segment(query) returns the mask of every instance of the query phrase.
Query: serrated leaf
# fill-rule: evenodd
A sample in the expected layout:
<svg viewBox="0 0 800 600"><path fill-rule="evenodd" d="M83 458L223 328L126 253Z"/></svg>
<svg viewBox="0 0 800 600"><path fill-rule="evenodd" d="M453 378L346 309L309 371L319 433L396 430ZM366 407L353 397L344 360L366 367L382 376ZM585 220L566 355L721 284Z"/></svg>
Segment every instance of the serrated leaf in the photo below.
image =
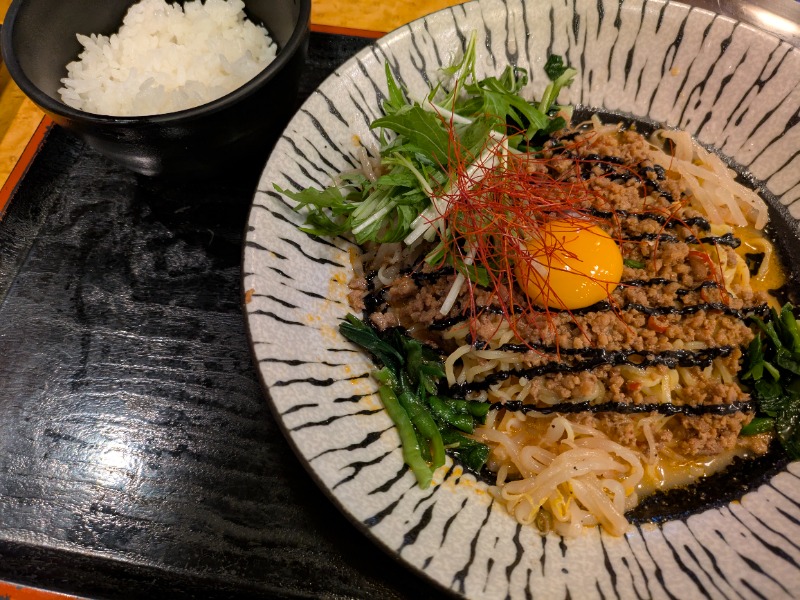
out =
<svg viewBox="0 0 800 600"><path fill-rule="evenodd" d="M408 110L385 116L374 121L370 127L388 129L405 138L404 149L407 151L412 149L430 157L438 164L446 167L449 163L451 151L451 141L448 133L443 125L440 117L434 113L426 111L417 105Z"/></svg>
<svg viewBox="0 0 800 600"><path fill-rule="evenodd" d="M568 67L565 64L563 58L557 55L550 55L548 58L544 67L545 72L551 81L555 81L564 74Z"/></svg>
<svg viewBox="0 0 800 600"><path fill-rule="evenodd" d="M762 378L764 369L764 355L763 346L760 335L756 335L749 345L745 356L742 374L739 377L744 380L747 379L759 380Z"/></svg>
<svg viewBox="0 0 800 600"><path fill-rule="evenodd" d="M800 375L800 362L796 361L788 351L781 349L777 352L774 361L777 366L797 375Z"/></svg>
<svg viewBox="0 0 800 600"><path fill-rule="evenodd" d="M754 388L762 409L768 413L773 413L782 408L783 395L781 386L779 382L762 379L755 383Z"/></svg>
<svg viewBox="0 0 800 600"><path fill-rule="evenodd" d="M385 114L393 114L409 104L402 90L397 84L392 73L389 63L384 64L388 90L388 96L384 101L383 106Z"/></svg>

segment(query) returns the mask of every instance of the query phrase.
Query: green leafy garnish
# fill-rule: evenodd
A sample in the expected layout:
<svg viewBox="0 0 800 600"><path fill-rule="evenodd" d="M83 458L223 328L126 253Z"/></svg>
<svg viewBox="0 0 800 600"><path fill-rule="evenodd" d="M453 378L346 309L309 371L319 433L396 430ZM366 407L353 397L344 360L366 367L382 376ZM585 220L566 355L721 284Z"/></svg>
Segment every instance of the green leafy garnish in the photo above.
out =
<svg viewBox="0 0 800 600"><path fill-rule="evenodd" d="M741 380L752 382L752 395L759 405L758 416L742 430L742 435L752 435L773 429L790 457L794 459L800 459L800 328L794 315L792 304L786 303L779 312L772 308L767 319L753 318L758 330L746 353Z"/></svg>
<svg viewBox="0 0 800 600"><path fill-rule="evenodd" d="M565 65L562 56L551 55L548 59L544 67L545 72L551 81L556 81L569 72L569 67ZM574 72L570 76L575 74Z"/></svg>
<svg viewBox="0 0 800 600"><path fill-rule="evenodd" d="M298 202L294 209L306 212L306 221L301 230L313 235L328 236L351 234L359 244L369 241L384 243L402 241L419 223L420 215L431 206L432 198L445 192L458 179L458 172L494 143L497 135L503 136L509 149L526 151L566 125L567 121L559 112L566 108L554 105L560 90L571 83L576 71L565 65L561 57L551 56L544 67L550 81L538 103L528 101L520 93L528 82L528 72L510 65L499 75L478 79L476 72L476 37L474 33L468 40L462 58L442 71L445 80L432 88L425 99L414 101L396 80L388 63L385 67L387 92L382 104L384 115L370 123L372 128L380 130L380 164L376 177L369 178L361 174L343 176L331 188L294 191L275 186L275 190Z"/></svg>
<svg viewBox="0 0 800 600"><path fill-rule="evenodd" d="M340 331L346 338L370 352L379 362L395 374L399 372L405 360L403 354L391 344L381 339L374 330L352 314L348 314L344 322L340 323Z"/></svg>
<svg viewBox="0 0 800 600"><path fill-rule="evenodd" d="M340 332L347 338L371 353L383 366L373 374L380 383L379 395L400 436L404 460L411 469L423 489L431 484L433 471L444 464L445 446L470 469L480 470L488 457L489 447L461 433L472 433L475 425L484 421L489 408L487 403L445 398L436 395L439 379L445 376L443 365L437 353L417 340L394 330L380 333L350 313L340 325Z"/></svg>
<svg viewBox="0 0 800 600"><path fill-rule="evenodd" d="M398 134L397 139L402 141L402 145L397 144L392 148L394 152L402 152L409 158L408 153L414 153L416 159L424 161L432 166L439 165L447 165L450 157L450 140L447 130L442 126L441 119L435 114L416 105L406 107L394 113L377 119L371 124L371 128L383 128L393 131Z"/></svg>
<svg viewBox="0 0 800 600"><path fill-rule="evenodd" d="M488 446L465 436L455 429L450 427L444 429L442 432L443 441L450 452L466 466L472 470L477 471L484 465L488 458L489 454L489 450Z"/></svg>

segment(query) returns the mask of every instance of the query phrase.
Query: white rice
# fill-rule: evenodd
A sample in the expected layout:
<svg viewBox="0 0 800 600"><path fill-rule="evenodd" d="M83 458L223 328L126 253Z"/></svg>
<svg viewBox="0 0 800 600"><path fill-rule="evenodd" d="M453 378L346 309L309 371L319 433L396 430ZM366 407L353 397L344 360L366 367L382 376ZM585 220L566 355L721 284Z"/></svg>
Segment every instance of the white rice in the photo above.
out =
<svg viewBox="0 0 800 600"><path fill-rule="evenodd" d="M263 70L275 57L277 49L264 27L258 26L246 19L242 0L195 0L187 2L183 6L168 4L163 0L142 0L130 8L118 32L110 36L77 34L77 39L85 47L78 60L67 65L68 76L60 81L65 85L59 91L63 101L74 108L97 114L124 116L163 114L197 106L218 98L241 86Z"/></svg>

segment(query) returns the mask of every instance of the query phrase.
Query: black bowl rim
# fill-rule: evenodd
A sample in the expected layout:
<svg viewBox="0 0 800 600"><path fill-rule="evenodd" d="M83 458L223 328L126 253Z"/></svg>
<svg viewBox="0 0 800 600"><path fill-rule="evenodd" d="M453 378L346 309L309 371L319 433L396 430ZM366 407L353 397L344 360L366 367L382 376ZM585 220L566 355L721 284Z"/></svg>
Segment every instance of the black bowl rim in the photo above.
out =
<svg viewBox="0 0 800 600"><path fill-rule="evenodd" d="M145 124L164 125L173 125L205 117L226 109L237 104L254 93L267 83L285 66L289 63L303 44L309 29L312 0L299 0L300 8L297 23L287 43L280 49L274 60L253 78L241 86L221 97L196 107L168 113L137 116L117 116L92 113L73 108L45 93L30 80L22 69L12 49L13 28L19 11L25 0L13 0L7 11L0 33L0 52L11 77L23 92L46 113L89 125L141 125Z"/></svg>

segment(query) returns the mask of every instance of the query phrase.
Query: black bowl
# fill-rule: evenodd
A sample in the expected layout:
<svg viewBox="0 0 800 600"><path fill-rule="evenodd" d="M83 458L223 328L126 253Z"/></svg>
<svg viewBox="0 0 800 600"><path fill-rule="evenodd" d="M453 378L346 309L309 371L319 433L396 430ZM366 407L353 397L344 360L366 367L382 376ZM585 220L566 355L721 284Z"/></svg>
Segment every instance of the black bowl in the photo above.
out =
<svg viewBox="0 0 800 600"><path fill-rule="evenodd" d="M62 102L58 93L68 63L76 59L83 48L76 39L76 33L109 35L117 31L127 10L135 0L14 0L7 13L0 38L2 55L11 76L23 92L59 125L79 136L104 155L134 171L148 175L200 172L259 148L272 136L281 130L294 110L299 81L306 58L311 0L245 0L247 17L263 24L279 48L276 59L253 79L224 97L195 108L159 115L135 117L118 117L92 114L72 108Z"/></svg>

